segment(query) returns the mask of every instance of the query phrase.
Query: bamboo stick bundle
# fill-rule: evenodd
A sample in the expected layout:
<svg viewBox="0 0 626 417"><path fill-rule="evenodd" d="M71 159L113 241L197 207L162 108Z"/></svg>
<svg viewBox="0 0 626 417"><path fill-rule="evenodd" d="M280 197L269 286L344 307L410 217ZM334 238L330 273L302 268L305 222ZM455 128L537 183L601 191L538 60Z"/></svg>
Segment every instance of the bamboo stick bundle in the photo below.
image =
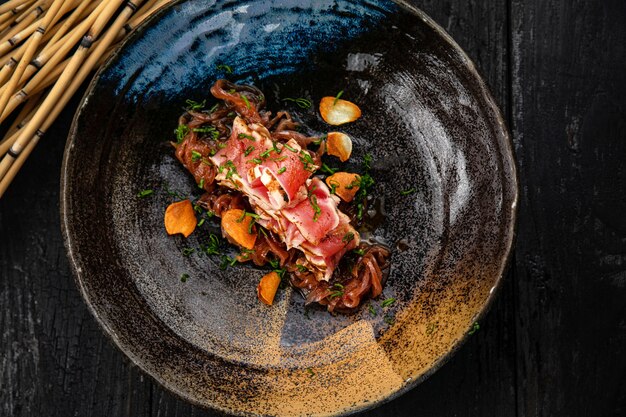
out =
<svg viewBox="0 0 626 417"><path fill-rule="evenodd" d="M99 66L103 64L119 42L137 26L173 0L10 0L0 5L0 130L6 133L0 139L0 199L38 143L79 88Z"/></svg>

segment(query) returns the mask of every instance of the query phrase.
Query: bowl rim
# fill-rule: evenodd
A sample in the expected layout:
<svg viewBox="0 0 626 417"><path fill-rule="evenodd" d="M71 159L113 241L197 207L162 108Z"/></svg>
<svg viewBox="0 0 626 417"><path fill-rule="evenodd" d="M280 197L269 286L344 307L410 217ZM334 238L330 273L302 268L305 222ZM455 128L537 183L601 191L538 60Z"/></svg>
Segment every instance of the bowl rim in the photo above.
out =
<svg viewBox="0 0 626 417"><path fill-rule="evenodd" d="M198 401L164 379L148 370L140 356L131 351L128 345L119 339L116 333L100 315L93 305L82 281L82 272L75 254L70 228L68 189L69 162L78 127L78 121L103 72L107 70L127 44L131 43L144 31L175 7L191 0L174 0L133 29L116 47L112 53L96 72L82 97L72 120L63 154L60 183L60 210L61 230L69 264L77 287L88 309L104 333L125 356L144 373L155 381L168 392L192 405L230 415L250 415L246 412L239 412L216 405ZM492 289L475 318L475 322L482 320L491 308L502 287L502 283L511 267L518 227L518 207L520 187L515 149L506 121L489 88L472 60L454 39L444 29L422 10L404 0L390 0L419 18L439 36L462 60L470 74L477 83L480 95L489 109L496 122L500 125L505 149L511 154L510 181L512 189L510 212L511 219L507 228L506 253L502 258ZM320 416L349 416L375 408L392 401L413 389L431 376L453 357L469 338L469 326L461 337L453 342L449 350L434 361L427 371L384 397L346 409L337 410ZM354 2L358 0L344 0Z"/></svg>

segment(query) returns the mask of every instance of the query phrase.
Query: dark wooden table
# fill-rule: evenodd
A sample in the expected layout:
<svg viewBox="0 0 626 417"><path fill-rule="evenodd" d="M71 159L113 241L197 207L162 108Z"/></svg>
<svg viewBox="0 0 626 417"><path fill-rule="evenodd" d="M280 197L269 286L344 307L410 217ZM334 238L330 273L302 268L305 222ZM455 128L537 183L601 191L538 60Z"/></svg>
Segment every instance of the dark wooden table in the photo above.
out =
<svg viewBox="0 0 626 417"><path fill-rule="evenodd" d="M478 331L446 365L423 384L395 401L365 414L373 416L626 416L626 0L413 0L451 34L471 56L487 80L508 121L514 139L522 185L517 244L512 264L500 295ZM173 397L134 367L105 337L81 300L69 270L59 225L59 175L65 138L78 100L74 101L44 138L0 204L0 416L212 416Z"/></svg>

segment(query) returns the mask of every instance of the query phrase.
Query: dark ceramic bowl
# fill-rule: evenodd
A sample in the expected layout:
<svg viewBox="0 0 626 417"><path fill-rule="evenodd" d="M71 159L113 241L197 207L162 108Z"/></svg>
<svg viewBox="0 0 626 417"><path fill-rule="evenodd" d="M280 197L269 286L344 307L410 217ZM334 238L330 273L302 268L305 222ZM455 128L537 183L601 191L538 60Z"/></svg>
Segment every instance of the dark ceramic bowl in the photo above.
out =
<svg viewBox="0 0 626 417"><path fill-rule="evenodd" d="M426 378L451 355L490 303L509 256L514 235L517 183L511 144L500 113L472 63L447 34L419 10L389 1L305 0L185 1L172 6L134 33L94 79L77 114L67 143L62 178L62 219L67 249L81 294L108 335L133 362L168 389L195 404L239 415L337 415L363 410L399 395ZM165 207L180 196L200 196L200 190L174 157L169 143L187 97L199 101L209 97L208 87L219 77L257 85L265 92L272 109L290 109L312 132L328 131L317 112L319 98L345 90L343 97L359 104L364 117L340 129L354 138L354 153L346 169L356 169L367 152L373 155L374 206L385 215L370 221L367 232L393 248L393 264L383 298L394 297L398 302L385 308L375 299L353 314L332 316L322 309L304 307L302 297L289 289L281 290L272 308L259 303L254 292L262 270L246 264L220 270L220 258L181 253L205 243L210 232L219 233L218 223L209 220L188 239L167 236L162 222ZM317 104L308 110L280 100L286 97L307 97ZM154 194L140 199L137 193L152 188Z"/></svg>

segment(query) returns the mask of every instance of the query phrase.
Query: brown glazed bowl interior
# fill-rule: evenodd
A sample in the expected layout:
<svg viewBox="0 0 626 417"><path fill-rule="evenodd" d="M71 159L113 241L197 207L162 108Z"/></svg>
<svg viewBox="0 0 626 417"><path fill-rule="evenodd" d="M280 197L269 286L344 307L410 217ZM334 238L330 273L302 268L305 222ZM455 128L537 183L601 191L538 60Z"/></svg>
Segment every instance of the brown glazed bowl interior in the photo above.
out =
<svg viewBox="0 0 626 417"><path fill-rule="evenodd" d="M337 415L359 411L386 401L415 386L440 366L459 345L492 300L512 248L518 187L511 144L499 111L469 59L449 37L421 11L389 0L245 0L241 1L180 1L135 32L95 77L79 108L67 143L62 178L62 219L65 241L78 286L89 308L116 345L138 366L172 392L197 405L237 415ZM206 243L210 233L219 234L219 222L210 219L187 239L165 234L162 214L169 203L181 198L198 198L200 190L176 159L169 144L186 99L211 102L209 86L219 77L260 87L272 110L288 109L312 133L328 132L316 109L320 99L344 91L343 97L360 105L363 118L339 129L354 138L353 156L341 169L358 170L366 154L373 156L372 172L375 182L371 204L380 215L370 219L362 234L392 247L392 266L383 296L349 315L331 315L321 308L305 308L302 296L288 288L279 291L274 306L268 308L256 299L256 285L266 269L243 264L222 270L220 256L203 256L197 248ZM283 98L306 97L315 104L309 110L298 107ZM396 298L394 305L382 307L381 299ZM153 189L154 193L141 199L139 191Z"/></svg>

